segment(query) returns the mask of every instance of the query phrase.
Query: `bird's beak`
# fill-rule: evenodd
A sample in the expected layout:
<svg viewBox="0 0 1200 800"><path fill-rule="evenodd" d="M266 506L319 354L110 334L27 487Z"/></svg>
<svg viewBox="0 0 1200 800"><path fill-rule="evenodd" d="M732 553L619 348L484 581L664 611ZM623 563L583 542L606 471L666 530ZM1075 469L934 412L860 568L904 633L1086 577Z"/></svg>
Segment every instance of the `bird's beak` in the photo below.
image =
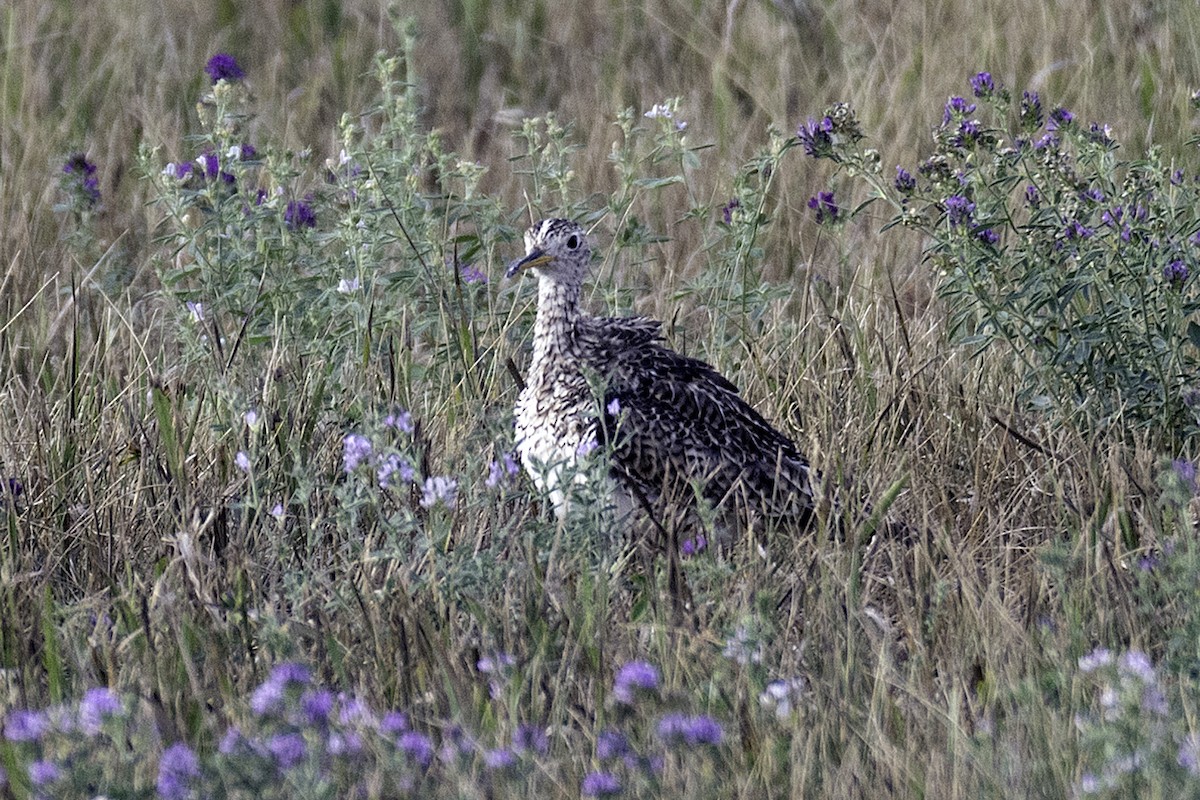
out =
<svg viewBox="0 0 1200 800"><path fill-rule="evenodd" d="M551 257L539 249L535 248L523 257L512 262L508 267L505 273L505 278L512 278L524 269L536 267L543 265L552 260Z"/></svg>

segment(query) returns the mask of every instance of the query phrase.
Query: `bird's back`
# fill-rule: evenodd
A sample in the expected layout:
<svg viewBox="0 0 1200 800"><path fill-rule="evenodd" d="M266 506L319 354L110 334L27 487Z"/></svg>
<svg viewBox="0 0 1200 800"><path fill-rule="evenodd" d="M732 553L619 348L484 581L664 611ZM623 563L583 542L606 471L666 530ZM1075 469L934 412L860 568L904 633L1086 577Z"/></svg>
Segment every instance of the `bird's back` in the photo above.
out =
<svg viewBox="0 0 1200 800"><path fill-rule="evenodd" d="M612 474L643 499L656 503L694 501L696 492L724 516L734 511L743 522L748 518L779 525L802 526L808 522L813 504L809 464L791 440L772 426L740 396L736 387L705 362L679 354L662 344L660 323L642 318L584 318L576 323L578 347L584 363L598 375L604 394L598 415L598 436L612 448Z"/></svg>

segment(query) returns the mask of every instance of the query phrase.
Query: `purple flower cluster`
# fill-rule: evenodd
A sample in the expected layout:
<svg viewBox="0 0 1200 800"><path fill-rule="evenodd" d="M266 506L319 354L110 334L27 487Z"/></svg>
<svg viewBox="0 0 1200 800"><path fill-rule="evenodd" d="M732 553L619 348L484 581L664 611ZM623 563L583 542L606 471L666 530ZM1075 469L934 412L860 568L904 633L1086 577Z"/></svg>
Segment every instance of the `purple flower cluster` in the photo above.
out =
<svg viewBox="0 0 1200 800"><path fill-rule="evenodd" d="M1166 732L1171 709L1156 670L1147 653L1134 649L1115 656L1109 649L1098 647L1078 661L1079 671L1094 682L1097 688L1098 714L1079 714L1076 719L1085 749L1096 757L1081 778L1080 788L1084 794L1107 790L1138 780L1136 775L1152 761L1156 751L1168 757L1175 756L1177 763L1190 771L1194 771L1196 751L1193 737L1184 737L1173 742Z"/></svg>
<svg viewBox="0 0 1200 800"><path fill-rule="evenodd" d="M822 191L810 198L807 203L808 207L815 212L816 222L820 224L836 222L839 218L840 210L832 191Z"/></svg>
<svg viewBox="0 0 1200 800"><path fill-rule="evenodd" d="M1040 97L1037 92L1023 91L1019 112L1019 118L1022 128L1028 131L1038 130L1041 126L1044 118Z"/></svg>
<svg viewBox="0 0 1200 800"><path fill-rule="evenodd" d="M742 204L739 199L735 197L729 200L721 209L723 223L727 225L731 224L733 219L733 215L736 209L740 208Z"/></svg>
<svg viewBox="0 0 1200 800"><path fill-rule="evenodd" d="M75 153L66 159L62 167L64 179L63 187L71 194L78 197L83 205L87 207L95 206L99 201L101 196L98 183L97 166L82 153Z"/></svg>
<svg viewBox="0 0 1200 800"><path fill-rule="evenodd" d="M268 679L253 691L250 698L250 707L255 714L262 716L277 713L284 708L289 694L293 692L297 694L311 682L311 675L307 667L293 662L284 662L273 667Z"/></svg>
<svg viewBox="0 0 1200 800"><path fill-rule="evenodd" d="M210 58L206 64L205 71L214 85L220 81L236 82L241 80L245 77L245 73L233 56L226 53L217 53Z"/></svg>
<svg viewBox="0 0 1200 800"><path fill-rule="evenodd" d="M828 115L819 120L810 117L807 122L798 128L797 135L806 153L815 158L829 157L833 155L833 141L832 134L834 127L833 120Z"/></svg>
<svg viewBox="0 0 1200 800"><path fill-rule="evenodd" d="M454 479L444 476L431 476L426 478L422 486L422 495L419 503L424 508L429 509L439 505L451 510L455 507L457 499L458 485Z"/></svg>
<svg viewBox="0 0 1200 800"><path fill-rule="evenodd" d="M164 800L185 800L193 795L193 786L201 777L200 761L195 752L184 743L176 743L165 750L160 759L156 786L158 794Z"/></svg>
<svg viewBox="0 0 1200 800"><path fill-rule="evenodd" d="M951 96L944 107L942 124L947 125L953 120L960 120L972 114L976 111L976 104L970 102L960 96Z"/></svg>
<svg viewBox="0 0 1200 800"><path fill-rule="evenodd" d="M916 180L912 174L901 166L897 166L896 171L896 176L893 184L895 189L903 195L910 195L916 190L917 184Z"/></svg>
<svg viewBox="0 0 1200 800"><path fill-rule="evenodd" d="M499 460L493 460L489 462L489 472L484 484L489 488L494 488L515 479L521 470L513 452L505 452Z"/></svg>
<svg viewBox="0 0 1200 800"><path fill-rule="evenodd" d="M704 535L699 534L694 537L686 538L680 545L680 554L685 558L689 558L699 554L705 551L707 547L707 540Z"/></svg>
<svg viewBox="0 0 1200 800"><path fill-rule="evenodd" d="M1190 274L1187 264L1181 259L1174 259L1164 267L1162 273L1164 281L1168 283L1172 289L1180 290L1186 282Z"/></svg>
<svg viewBox="0 0 1200 800"><path fill-rule="evenodd" d="M688 715L677 713L671 713L660 717L656 727L656 733L660 740L668 745L682 744L691 747L702 745L719 745L723 738L723 729L717 721L706 715Z"/></svg>
<svg viewBox="0 0 1200 800"><path fill-rule="evenodd" d="M613 695L618 702L627 705L633 705L637 694L656 692L659 686L660 678L658 669L648 662L634 661L622 666L617 672L614 682Z"/></svg>
<svg viewBox="0 0 1200 800"><path fill-rule="evenodd" d="M584 777L581 784L580 794L585 797L612 797L620 794L623 787L618 778L610 773L604 772L591 772Z"/></svg>
<svg viewBox="0 0 1200 800"><path fill-rule="evenodd" d="M991 96L995 91L995 84L990 72L983 71L978 73L969 80L975 97L980 98L986 98Z"/></svg>
<svg viewBox="0 0 1200 800"><path fill-rule="evenodd" d="M947 216L947 220L952 228L968 225L973 222L973 216L976 208L976 204L963 195L952 195L944 201Z"/></svg>
<svg viewBox="0 0 1200 800"><path fill-rule="evenodd" d="M317 222L315 212L311 203L312 199L310 195L303 200L293 200L288 202L285 209L284 220L288 228L295 230L315 227Z"/></svg>

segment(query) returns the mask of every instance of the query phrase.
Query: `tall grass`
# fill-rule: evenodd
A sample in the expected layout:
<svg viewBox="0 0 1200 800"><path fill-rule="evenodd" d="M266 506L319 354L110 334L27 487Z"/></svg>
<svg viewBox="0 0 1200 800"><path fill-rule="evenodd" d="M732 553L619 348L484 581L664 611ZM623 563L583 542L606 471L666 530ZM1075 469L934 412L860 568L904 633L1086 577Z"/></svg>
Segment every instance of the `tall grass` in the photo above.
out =
<svg viewBox="0 0 1200 800"><path fill-rule="evenodd" d="M757 796L1062 796L1074 792L1194 793L1197 628L1190 458L1138 430L1119 436L1030 409L1005 355L952 346L922 238L881 229L890 217L851 176L804 155L792 133L835 100L851 103L886 172L929 156L945 102L979 69L1110 126L1132 157L1150 143L1194 173L1188 138L1198 15L1189 3L1052 12L1037 4L582 4L469 3L411 8L325 3L147 9L121 0L81 7L30 1L5 9L0 148L0 491L0 711L49 708L53 733L22 739L9 712L0 757L14 795L34 794L33 759L71 773L50 786L90 797L123 785L166 791L193 774L176 742L198 751L205 780L227 792L332 795L361 777L369 795L579 794L588 772L615 771L628 792ZM516 388L509 367L525 364L533 292L498 279L528 220L554 213L593 221L602 254L589 300L597 311L659 316L675 348L711 360L798 443L846 498L844 537L818 530L758 554L751 545L683 560L684 585L671 583L665 561L586 526L555 526L528 485L504 469ZM294 716L322 685L366 703L379 725ZM306 743L316 781L240 750L234 727L251 742ZM118 692L98 734L64 724L95 685ZM654 663L660 680L631 708L613 690L624 663ZM910 541L870 536L869 508L899 492L890 509L918 532ZM371 759L343 773L329 766L331 734L360 736ZM60 167L76 151L98 166L99 204L90 202ZM202 67L215 51L235 53L248 79L213 87ZM162 172L210 151L233 181ZM600 734L619 727L646 761L604 759ZM720 744L681 748L688 738L699 714L724 725ZM833 189L842 220L817 225L807 199ZM392 746L406 732L452 750L424 772L417 739ZM548 734L546 745L515 746L525 724ZM406 728L382 728L384 709L406 710ZM313 678L288 682L284 662L307 664ZM673 97L672 119L642 114ZM363 440L372 452L353 465L345 456Z"/></svg>

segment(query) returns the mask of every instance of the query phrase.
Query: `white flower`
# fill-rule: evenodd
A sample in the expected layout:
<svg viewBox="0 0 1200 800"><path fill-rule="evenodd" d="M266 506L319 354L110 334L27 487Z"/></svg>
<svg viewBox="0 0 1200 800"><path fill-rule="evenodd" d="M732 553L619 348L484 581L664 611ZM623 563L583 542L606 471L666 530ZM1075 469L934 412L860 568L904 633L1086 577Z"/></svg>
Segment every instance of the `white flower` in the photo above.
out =
<svg viewBox="0 0 1200 800"><path fill-rule="evenodd" d="M350 279L341 279L338 284L337 289L338 292L344 294L349 294L358 291L360 287L360 281L357 277Z"/></svg>
<svg viewBox="0 0 1200 800"><path fill-rule="evenodd" d="M251 465L250 459L245 451L239 451L235 457L235 465L244 472L249 472Z"/></svg>
<svg viewBox="0 0 1200 800"><path fill-rule="evenodd" d="M645 112L644 117L652 119L660 118L673 119L673 113L669 103L656 103L649 111Z"/></svg>

